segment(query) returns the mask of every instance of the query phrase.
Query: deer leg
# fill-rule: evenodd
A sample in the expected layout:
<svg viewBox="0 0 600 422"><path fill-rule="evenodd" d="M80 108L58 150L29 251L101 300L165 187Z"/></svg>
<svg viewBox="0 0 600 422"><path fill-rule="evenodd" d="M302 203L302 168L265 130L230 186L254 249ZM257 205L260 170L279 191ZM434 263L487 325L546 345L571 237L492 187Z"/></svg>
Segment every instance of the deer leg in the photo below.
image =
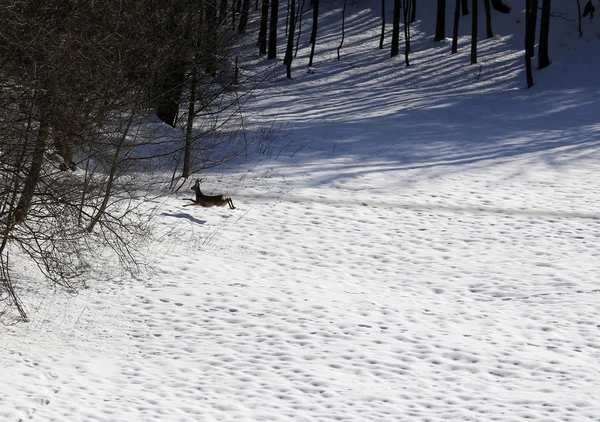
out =
<svg viewBox="0 0 600 422"><path fill-rule="evenodd" d="M233 204L233 202L231 198L228 198L228 201L227 201L230 207L230 209L236 209L236 208Z"/></svg>

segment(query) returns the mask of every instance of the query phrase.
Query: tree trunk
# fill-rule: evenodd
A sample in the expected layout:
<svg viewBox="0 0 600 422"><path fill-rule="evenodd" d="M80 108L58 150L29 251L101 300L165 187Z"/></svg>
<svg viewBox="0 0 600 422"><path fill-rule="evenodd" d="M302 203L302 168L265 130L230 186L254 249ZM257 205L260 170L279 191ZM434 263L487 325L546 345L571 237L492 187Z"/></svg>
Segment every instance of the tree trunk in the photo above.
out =
<svg viewBox="0 0 600 422"><path fill-rule="evenodd" d="M381 0L381 32L380 36L379 49L383 49L385 34L385 1L387 0Z"/></svg>
<svg viewBox="0 0 600 422"><path fill-rule="evenodd" d="M526 20L526 53L527 57L532 58L534 55L535 37L537 24L537 20L538 0L526 0Z"/></svg>
<svg viewBox="0 0 600 422"><path fill-rule="evenodd" d="M291 0L290 11L289 9L290 17L289 28L286 52L284 59L284 63L286 66L286 77L291 80L291 67L293 59L293 55L294 37L296 21L296 0Z"/></svg>
<svg viewBox="0 0 600 422"><path fill-rule="evenodd" d="M233 0L231 8L231 26L232 30L235 30L236 22L236 4L238 0Z"/></svg>
<svg viewBox="0 0 600 422"><path fill-rule="evenodd" d="M43 114L40 124L34 146L31 163L19 200L14 211L14 224L20 224L25 220L28 214L34 197L35 191L40 179L46 145L49 132L49 127L48 122L49 116Z"/></svg>
<svg viewBox="0 0 600 422"><path fill-rule="evenodd" d="M114 185L115 179L117 175L117 171L121 157L121 150L125 144L134 115L133 110L132 113L126 124L126 126L117 146L114 153L113 158L109 172L106 188L102 202L92 217L87 229L87 233L92 233L96 225L101 219L108 207Z"/></svg>
<svg viewBox="0 0 600 422"><path fill-rule="evenodd" d="M86 159L85 162L86 162L84 174L83 185L81 192L80 200L78 206L78 210L77 223L81 228L83 220L87 194L88 194L91 176L90 178L90 159Z"/></svg>
<svg viewBox="0 0 600 422"><path fill-rule="evenodd" d="M478 28L478 24L477 13L478 15L477 4L478 0L472 0L472 11L471 9L472 17L472 27L471 50L471 64L477 64L477 48Z"/></svg>
<svg viewBox="0 0 600 422"><path fill-rule="evenodd" d="M191 171L191 152L193 136L193 125L195 114L195 109L197 85L197 69L194 62L191 72L189 103L187 120L184 152L183 169L181 177L185 179L189 178ZM197 55L195 62L196 62L200 59Z"/></svg>
<svg viewBox="0 0 600 422"><path fill-rule="evenodd" d="M267 34L268 22L269 4L269 0L262 0L262 5L260 26L259 35L258 42L259 40L259 50L260 54L267 54Z"/></svg>
<svg viewBox="0 0 600 422"><path fill-rule="evenodd" d="M416 22L416 4L417 0L412 0L411 3L411 14L410 23L412 23Z"/></svg>
<svg viewBox="0 0 600 422"><path fill-rule="evenodd" d="M2 299L3 305L14 306L19 314L23 322L30 322L23 303L20 299L11 280L9 266L9 252L5 250L10 238L10 234L7 228L2 234L2 241L0 245L0 287L3 291L3 295ZM5 297L5 292L9 296Z"/></svg>
<svg viewBox="0 0 600 422"><path fill-rule="evenodd" d="M492 29L492 21L491 23L492 18L491 15L490 0L484 0L484 4L486 20L486 38L492 38L494 35Z"/></svg>
<svg viewBox="0 0 600 422"><path fill-rule="evenodd" d="M400 22L400 18L401 0L394 0L393 21L393 27L391 45L391 52L390 56L393 57L397 56L399 53L399 44Z"/></svg>
<svg viewBox="0 0 600 422"><path fill-rule="evenodd" d="M347 0L344 0L343 4L342 17L342 38L337 50L337 56L338 62L340 59L340 51L343 45L345 36L345 13L347 4Z"/></svg>
<svg viewBox="0 0 600 422"><path fill-rule="evenodd" d="M578 12L578 29L580 37L583 37L582 26L582 16L581 9L580 0L576 0L577 4Z"/></svg>
<svg viewBox="0 0 600 422"><path fill-rule="evenodd" d="M227 0L220 0L219 7L219 23L222 24L226 21L228 5Z"/></svg>
<svg viewBox="0 0 600 422"><path fill-rule="evenodd" d="M239 20L240 18L241 20L242 6L242 0L233 0L232 9L232 29L236 31L236 16L240 16ZM239 27L239 22L238 25Z"/></svg>
<svg viewBox="0 0 600 422"><path fill-rule="evenodd" d="M550 13L551 7L551 0L542 0L541 18L540 27L540 34L538 52L538 66L540 70L546 67L550 64L548 44L549 38Z"/></svg>
<svg viewBox="0 0 600 422"><path fill-rule="evenodd" d="M462 9L462 15L465 16L469 14L468 4L468 0L463 0L461 1Z"/></svg>
<svg viewBox="0 0 600 422"><path fill-rule="evenodd" d="M289 32L288 31L289 27L290 9L290 0L287 0L287 9L285 27L285 36L288 36Z"/></svg>
<svg viewBox="0 0 600 422"><path fill-rule="evenodd" d="M207 74L212 75L216 74L218 63L217 64L218 35L217 28L218 30L217 14L218 10L217 7L217 0L206 0L204 3L206 22L204 26L206 28L201 35L206 39L206 53L204 58L205 64L205 70ZM183 82L184 75L182 71L182 84Z"/></svg>
<svg viewBox="0 0 600 422"><path fill-rule="evenodd" d="M304 10L305 0L302 0L302 3L300 7L299 5L299 10L297 16L299 16L298 25L298 33L296 41L296 45L294 53L294 58L296 58L299 46L300 38L301 37L302 25Z"/></svg>
<svg viewBox="0 0 600 422"><path fill-rule="evenodd" d="M185 78L184 64L180 61L174 59L165 67L162 86L158 100L158 104L156 108L157 116L160 120L173 127L175 126L179 110L179 104L181 97L182 88Z"/></svg>
<svg viewBox="0 0 600 422"><path fill-rule="evenodd" d="M411 4L412 0L404 0L404 25L405 47L404 53L405 59L405 64L407 67L411 64L409 63L410 41L410 14Z"/></svg>
<svg viewBox="0 0 600 422"><path fill-rule="evenodd" d="M313 14L313 18L311 35L310 39L311 49L308 66L311 67L313 63L313 60L316 42L318 26L319 6L319 0L312 0Z"/></svg>
<svg viewBox="0 0 600 422"><path fill-rule="evenodd" d="M461 0L456 0L455 7L454 19L453 32L453 36L451 52L453 54L457 53L458 33L459 28L460 8Z"/></svg>
<svg viewBox="0 0 600 422"><path fill-rule="evenodd" d="M271 11L269 31L268 54L268 59L275 59L277 55L277 27L279 8L279 0L271 0Z"/></svg>
<svg viewBox="0 0 600 422"><path fill-rule="evenodd" d="M534 36L532 36L532 25L534 32L535 24L532 19L533 11L533 3L538 0L526 0L525 30L525 61L526 73L527 87L530 88L534 85L532 74L532 70L531 59L534 54L529 52L531 51L532 53L533 49Z"/></svg>
<svg viewBox="0 0 600 422"><path fill-rule="evenodd" d="M74 143L72 135L68 133L62 133L58 132L60 133L55 133L54 141L54 145L58 155L62 158L63 162L60 164L59 168L62 172L74 167L73 166L73 151Z"/></svg>
<svg viewBox="0 0 600 422"><path fill-rule="evenodd" d="M441 41L445 39L445 26L446 4L446 0L437 0L436 28L434 41Z"/></svg>
<svg viewBox="0 0 600 422"><path fill-rule="evenodd" d="M243 0L242 5L242 7L239 20L238 29L238 34L242 34L246 32L248 21L250 2L250 0Z"/></svg>

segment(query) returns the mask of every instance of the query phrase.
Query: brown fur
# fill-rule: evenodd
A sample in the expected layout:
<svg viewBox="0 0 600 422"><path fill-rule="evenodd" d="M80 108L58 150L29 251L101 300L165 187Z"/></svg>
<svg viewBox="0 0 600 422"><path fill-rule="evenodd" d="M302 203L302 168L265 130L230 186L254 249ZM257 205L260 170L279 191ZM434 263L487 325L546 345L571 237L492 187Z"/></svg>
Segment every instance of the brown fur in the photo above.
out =
<svg viewBox="0 0 600 422"><path fill-rule="evenodd" d="M196 199L186 198L194 203L183 205L186 206L193 206L193 205L205 207L214 207L212 206L221 207L229 204L229 209L236 209L231 198L224 195L204 195L200 189L200 185L201 179L198 179L195 184L191 189L195 192Z"/></svg>

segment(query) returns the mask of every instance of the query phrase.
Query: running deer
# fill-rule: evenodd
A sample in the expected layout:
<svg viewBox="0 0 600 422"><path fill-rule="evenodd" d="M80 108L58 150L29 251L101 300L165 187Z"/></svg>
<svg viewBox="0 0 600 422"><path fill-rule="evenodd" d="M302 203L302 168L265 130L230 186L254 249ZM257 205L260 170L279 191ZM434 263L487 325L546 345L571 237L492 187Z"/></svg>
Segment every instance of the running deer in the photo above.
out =
<svg viewBox="0 0 600 422"><path fill-rule="evenodd" d="M204 195L200 189L200 185L201 179L197 179L195 185L190 189L195 191L195 199L187 198L186 199L193 202L191 204L187 204L183 206L191 206L195 205L205 207L212 207L214 206L219 207L224 206L228 204L230 209L236 209L231 198L224 195Z"/></svg>

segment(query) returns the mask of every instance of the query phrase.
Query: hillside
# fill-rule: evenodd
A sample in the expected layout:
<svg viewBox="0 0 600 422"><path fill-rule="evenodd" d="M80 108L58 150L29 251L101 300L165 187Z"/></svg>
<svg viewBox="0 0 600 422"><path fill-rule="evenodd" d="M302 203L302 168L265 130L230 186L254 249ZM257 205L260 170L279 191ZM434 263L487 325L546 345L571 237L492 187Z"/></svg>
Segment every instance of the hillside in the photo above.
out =
<svg viewBox="0 0 600 422"><path fill-rule="evenodd" d="M379 3L348 4L345 41L340 62L336 60L341 3L324 8L313 74L306 71L308 42L301 43L291 79L255 53L252 39L239 55L244 77L253 79L272 71L272 78L258 88L246 105L248 136L263 135L257 151L203 175L205 191L231 194L238 209L182 207L189 192L140 204L155 215L153 237L144 242L145 270L134 277L110 270L113 263L97 260L107 277L91 277L87 288L75 295L46 288L37 273L27 271L22 294L31 318L30 323L0 327L0 419L7 421L512 421L595 421L600 413L600 344L598 268L600 236L599 190L600 153L599 22L584 20L584 38L577 35L573 2L555 2L549 69L534 72L535 87L526 90L523 65L521 13L515 0L510 16L494 15L495 38L481 41L479 65L468 66L468 25L463 20L459 55L449 56L449 42L433 43L434 1L424 2L414 28L412 66L405 69L403 59L378 49ZM308 37L308 14L301 37Z"/></svg>

